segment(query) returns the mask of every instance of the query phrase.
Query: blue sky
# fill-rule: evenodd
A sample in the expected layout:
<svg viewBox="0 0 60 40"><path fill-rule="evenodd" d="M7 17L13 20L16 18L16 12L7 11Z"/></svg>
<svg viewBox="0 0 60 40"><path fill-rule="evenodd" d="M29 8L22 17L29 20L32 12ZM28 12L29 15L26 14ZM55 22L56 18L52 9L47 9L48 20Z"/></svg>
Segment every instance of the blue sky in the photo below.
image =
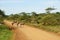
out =
<svg viewBox="0 0 60 40"><path fill-rule="evenodd" d="M4 11L7 15L12 14L23 12L29 12L29 13L34 11L35 12L40 13L41 12L45 12L45 10L47 7L51 7L58 8L54 11L60 11L60 0L0 0L0 9Z"/></svg>

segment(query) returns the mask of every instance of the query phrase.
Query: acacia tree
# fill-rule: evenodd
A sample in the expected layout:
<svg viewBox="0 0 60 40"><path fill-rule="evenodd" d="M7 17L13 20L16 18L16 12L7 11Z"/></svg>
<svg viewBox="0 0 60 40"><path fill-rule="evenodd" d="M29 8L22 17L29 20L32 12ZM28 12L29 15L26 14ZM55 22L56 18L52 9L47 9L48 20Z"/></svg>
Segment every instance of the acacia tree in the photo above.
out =
<svg viewBox="0 0 60 40"><path fill-rule="evenodd" d="M55 8L54 8L49 7L45 9L47 13L49 13L53 10L55 10Z"/></svg>

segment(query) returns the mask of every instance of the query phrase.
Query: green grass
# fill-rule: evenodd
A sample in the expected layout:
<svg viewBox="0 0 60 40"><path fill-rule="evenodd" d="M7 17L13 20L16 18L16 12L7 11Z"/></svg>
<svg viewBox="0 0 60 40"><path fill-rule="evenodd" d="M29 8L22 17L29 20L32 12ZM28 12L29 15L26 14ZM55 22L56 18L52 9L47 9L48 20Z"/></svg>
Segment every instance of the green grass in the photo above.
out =
<svg viewBox="0 0 60 40"><path fill-rule="evenodd" d="M10 40L12 35L12 31L8 29L6 25L0 25L0 40Z"/></svg>
<svg viewBox="0 0 60 40"><path fill-rule="evenodd" d="M40 26L39 28L46 30L51 32L58 33L60 32L60 25L56 25L58 26Z"/></svg>

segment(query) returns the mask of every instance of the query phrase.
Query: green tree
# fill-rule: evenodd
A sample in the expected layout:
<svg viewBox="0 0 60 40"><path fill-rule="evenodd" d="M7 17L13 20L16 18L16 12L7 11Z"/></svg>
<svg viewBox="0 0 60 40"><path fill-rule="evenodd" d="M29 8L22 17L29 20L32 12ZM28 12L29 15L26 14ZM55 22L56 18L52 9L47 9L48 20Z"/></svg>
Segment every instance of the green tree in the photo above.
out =
<svg viewBox="0 0 60 40"><path fill-rule="evenodd" d="M37 16L36 12L32 12L31 15L32 13L31 17L31 21L32 23L36 23L37 19L36 19L38 15Z"/></svg>
<svg viewBox="0 0 60 40"><path fill-rule="evenodd" d="M2 23L6 15L5 16L4 11L0 10L0 23Z"/></svg>
<svg viewBox="0 0 60 40"><path fill-rule="evenodd" d="M45 9L47 13L49 13L53 10L55 10L55 8L54 8L49 7Z"/></svg>
<svg viewBox="0 0 60 40"><path fill-rule="evenodd" d="M4 16L3 17L5 16L4 11L0 10L0 16Z"/></svg>

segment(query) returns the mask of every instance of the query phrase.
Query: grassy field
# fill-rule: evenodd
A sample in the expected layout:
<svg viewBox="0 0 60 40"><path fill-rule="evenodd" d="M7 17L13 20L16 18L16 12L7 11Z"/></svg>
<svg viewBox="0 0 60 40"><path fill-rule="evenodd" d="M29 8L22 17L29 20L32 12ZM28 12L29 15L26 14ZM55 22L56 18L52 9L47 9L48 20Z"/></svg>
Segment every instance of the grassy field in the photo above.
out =
<svg viewBox="0 0 60 40"><path fill-rule="evenodd" d="M12 35L13 34L11 30L8 29L6 25L0 25L0 40L10 40Z"/></svg>

